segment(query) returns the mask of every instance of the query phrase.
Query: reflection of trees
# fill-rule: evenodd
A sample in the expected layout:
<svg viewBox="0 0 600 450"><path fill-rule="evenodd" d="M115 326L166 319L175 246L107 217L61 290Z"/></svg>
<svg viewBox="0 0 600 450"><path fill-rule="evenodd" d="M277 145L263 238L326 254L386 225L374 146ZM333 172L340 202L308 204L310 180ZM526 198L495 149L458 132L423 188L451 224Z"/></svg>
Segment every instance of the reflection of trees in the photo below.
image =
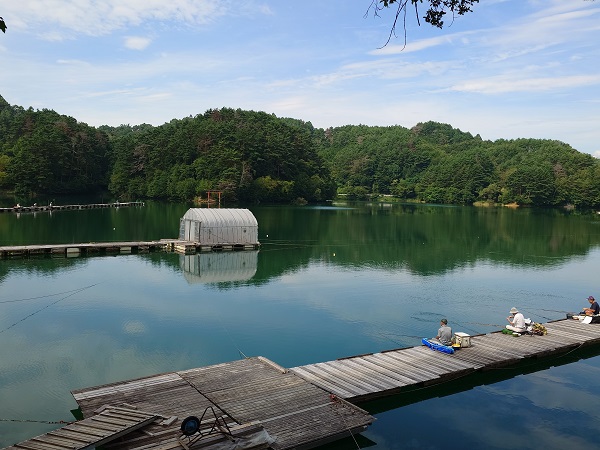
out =
<svg viewBox="0 0 600 450"><path fill-rule="evenodd" d="M268 233L278 239L263 240L257 279L278 266L281 271L290 270L295 258L297 268L308 265L310 259L327 260L335 264L361 266L369 265L387 268L406 267L415 272L423 274L441 273L483 260L519 266L551 266L576 255L582 255L600 243L600 235L590 217L568 215L559 211L526 209L516 210L504 208L443 207L422 205L375 205L365 207L338 209L284 208L255 210L261 234Z"/></svg>
<svg viewBox="0 0 600 450"><path fill-rule="evenodd" d="M594 215L582 216L572 215L556 210L456 207L424 205L408 205L363 204L332 207L251 207L259 223L259 239L262 245L257 257L256 272L249 280L217 281L210 286L219 289L228 289L247 284L264 284L273 278L305 268L315 261L358 268L367 266L391 270L404 268L421 275L441 273L485 261L522 267L548 267L565 262L575 256L583 255L600 244L599 218ZM94 237L80 241L107 240L120 230L122 240L172 237L185 210L183 205L156 205L137 210L109 211L105 214L88 216L88 212L75 212L82 217L77 224L83 224ZM26 261L0 261L0 281L13 269L31 273L52 273L77 264L89 264L88 256L74 259L33 259ZM76 227L70 215L65 222L56 220L58 213L48 225L37 224L35 219L26 227L4 226L0 216L0 231L9 232L11 239L27 245L27 237L35 235L39 242L57 238L50 225L76 233ZM157 267L167 267L177 272L181 271L179 254L153 252L137 256Z"/></svg>
<svg viewBox="0 0 600 450"><path fill-rule="evenodd" d="M4 281L11 273L16 272L22 273L32 277L45 276L59 272L65 269L71 269L88 263L88 258L52 258L46 257L32 258L25 260L19 257L13 260L9 259L4 261L0 260L0 283Z"/></svg>

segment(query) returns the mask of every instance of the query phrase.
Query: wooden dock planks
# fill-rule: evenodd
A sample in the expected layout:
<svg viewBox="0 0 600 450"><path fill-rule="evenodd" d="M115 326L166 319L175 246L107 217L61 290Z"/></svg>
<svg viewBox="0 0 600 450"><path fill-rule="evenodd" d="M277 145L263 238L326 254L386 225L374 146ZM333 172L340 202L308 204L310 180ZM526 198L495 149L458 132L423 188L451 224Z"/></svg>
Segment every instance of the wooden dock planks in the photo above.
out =
<svg viewBox="0 0 600 450"><path fill-rule="evenodd" d="M30 206L22 206L18 205L13 207L6 207L0 208L0 213L18 213L53 212L59 211L72 210L97 209L100 208L119 208L126 207L145 206L144 202L133 201L135 202L123 202L105 203L83 204L57 205L39 205L35 204Z"/></svg>
<svg viewBox="0 0 600 450"><path fill-rule="evenodd" d="M160 417L177 416L178 420L166 429L157 422L145 428L146 432L164 435L171 429L171 437L176 435L182 420L190 415L201 416L207 407L213 407L217 415L225 417L231 426L259 422L276 441L271 446L275 449L295 448L300 445L309 448L328 442L335 436L339 438L362 430L374 420L368 413L355 406L340 399L331 400L327 391L262 357L257 357L205 367L170 373L91 388L73 391L73 395L86 418L103 405L124 403L143 410L156 411ZM105 425L110 426L111 421L118 422L119 418L114 416L103 420ZM136 437L140 444L147 445L148 438ZM121 448L113 444L110 448Z"/></svg>
<svg viewBox="0 0 600 450"><path fill-rule="evenodd" d="M441 353L423 346L386 351L329 362L312 364L291 368L291 371L344 399L355 402L393 394L408 388L441 383L473 372L514 365L522 361L567 352L582 346L600 343L600 325L586 324L577 321L564 319L547 324L548 336L531 336L527 335L516 337L498 332L471 337L472 347L457 349L454 354Z"/></svg>
<svg viewBox="0 0 600 450"><path fill-rule="evenodd" d="M323 443L329 440L332 434L349 436L350 430L361 430L374 420L368 413L346 402L340 407L329 398L329 393L289 371L283 373L271 364L258 358L250 358L244 360L218 365L214 370L196 370L180 372L180 375L228 414L240 423L256 420L263 424L270 434L277 439L277 448L290 448L311 443ZM308 427L313 423L319 423L317 427Z"/></svg>
<svg viewBox="0 0 600 450"><path fill-rule="evenodd" d="M152 251L172 251L184 254L193 254L201 252L242 251L247 250L256 250L260 248L260 244L247 245L235 244L205 245L196 242L184 241L177 239L163 239L156 241L97 242L62 244L48 244L13 246L0 246L0 258L20 258L52 256L57 257L74 257L82 255L88 255L146 253Z"/></svg>
<svg viewBox="0 0 600 450"><path fill-rule="evenodd" d="M7 448L7 450L90 450L126 435L155 421L157 416L152 413L130 410L123 408L109 407L97 415L66 426L58 430L41 435Z"/></svg>

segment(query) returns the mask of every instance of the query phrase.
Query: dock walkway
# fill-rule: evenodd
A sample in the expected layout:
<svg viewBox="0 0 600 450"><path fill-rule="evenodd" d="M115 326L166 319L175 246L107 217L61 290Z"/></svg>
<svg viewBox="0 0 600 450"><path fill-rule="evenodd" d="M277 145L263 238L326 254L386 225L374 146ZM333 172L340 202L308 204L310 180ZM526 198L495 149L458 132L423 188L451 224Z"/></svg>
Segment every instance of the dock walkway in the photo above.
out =
<svg viewBox="0 0 600 450"><path fill-rule="evenodd" d="M413 388L441 383L476 372L514 365L524 361L537 359L574 350L581 347L600 343L600 324L585 324L575 320L564 319L545 324L548 334L544 336L532 335L525 335L518 337L497 332L470 337L471 347L458 349L453 355L436 351L424 346L391 350L291 368L290 371L342 398L352 402L358 402L395 394Z"/></svg>
<svg viewBox="0 0 600 450"><path fill-rule="evenodd" d="M82 450L93 449L108 442L112 441L143 427L152 422L157 418L155 414L115 407L104 408L99 414L71 424L11 447L7 447L7 450L72 450L77 449Z"/></svg>
<svg viewBox="0 0 600 450"><path fill-rule="evenodd" d="M15 258L46 257L76 257L84 255L107 255L138 253L147 253L153 251L173 251L184 254L193 254L201 252L257 250L260 244L227 243L211 244L205 244L177 239L160 239L162 240L146 241L104 242L97 242L62 244L47 244L12 246L0 246L0 259Z"/></svg>
<svg viewBox="0 0 600 450"><path fill-rule="evenodd" d="M344 401L332 401L328 392L310 383L263 357L256 357L233 362L165 374L92 388L73 391L73 395L85 417L93 416L95 410L105 405L122 405L126 407L159 413L162 417L178 417L177 423L167 429L158 423L145 428L145 434L132 435L130 444L119 443L114 445L115 449L127 449L158 444L152 435L161 436L161 446L180 435L180 423L188 416L200 417L207 408L214 407L219 417L223 416L231 426L241 426L259 422L271 438L270 449L287 449L296 448L301 444L311 448L364 430L374 419L362 409Z"/></svg>
<svg viewBox="0 0 600 450"><path fill-rule="evenodd" d="M6 207L0 208L0 213L19 213L42 212L47 212L69 210L97 209L100 208L115 208L139 206L144 206L145 202L124 202L104 203L82 204L56 205L40 205L22 206L18 205L13 207Z"/></svg>
<svg viewBox="0 0 600 450"><path fill-rule="evenodd" d="M544 336L525 336L515 337L497 332L470 337L471 346L457 350L454 354L442 353L423 346L390 350L286 369L263 357L258 357L72 391L86 421L107 408L122 408L154 414L159 418L146 426L104 446L108 450L159 450L203 448L211 449L216 436L201 439L192 446L182 442L180 424L187 416L201 416L203 412L214 409L218 417L232 429L253 429L256 445L242 448L309 449L363 430L375 420L369 413L354 405L362 401L414 390L426 386L439 384L476 373L567 354L580 348L600 344L600 324L585 324L575 320L562 319L545 324L548 334ZM46 438L40 437L16 445L9 450L63 450L54 445L37 445Z"/></svg>

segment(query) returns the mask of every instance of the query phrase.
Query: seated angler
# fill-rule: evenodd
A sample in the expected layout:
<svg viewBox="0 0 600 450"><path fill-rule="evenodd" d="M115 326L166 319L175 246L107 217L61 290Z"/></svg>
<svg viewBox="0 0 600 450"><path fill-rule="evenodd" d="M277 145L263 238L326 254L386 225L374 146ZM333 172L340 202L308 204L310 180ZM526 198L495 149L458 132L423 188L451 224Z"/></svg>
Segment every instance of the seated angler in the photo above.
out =
<svg viewBox="0 0 600 450"><path fill-rule="evenodd" d="M516 307L512 307L510 311L510 315L507 319L510 325L506 325L506 329L510 330L517 333L524 333L527 329L525 321L523 314L518 311Z"/></svg>
<svg viewBox="0 0 600 450"><path fill-rule="evenodd" d="M434 339L444 345L449 346L452 344L452 329L446 324L448 323L447 319L443 318L440 322L440 327L438 331L437 335Z"/></svg>
<svg viewBox="0 0 600 450"><path fill-rule="evenodd" d="M581 311L580 315L596 315L600 314L600 306L593 296L589 296L587 299L590 304L590 308L583 308L582 313Z"/></svg>

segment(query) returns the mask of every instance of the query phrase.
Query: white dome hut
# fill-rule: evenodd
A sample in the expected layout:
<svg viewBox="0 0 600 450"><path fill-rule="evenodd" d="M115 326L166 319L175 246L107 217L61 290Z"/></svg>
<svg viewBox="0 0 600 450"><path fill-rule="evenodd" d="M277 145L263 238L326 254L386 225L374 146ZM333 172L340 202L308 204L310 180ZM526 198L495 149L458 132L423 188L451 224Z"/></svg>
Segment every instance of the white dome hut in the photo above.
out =
<svg viewBox="0 0 600 450"><path fill-rule="evenodd" d="M180 226L179 239L202 245L230 245L234 248L257 248L260 244L258 240L258 222L252 213L247 209L221 208L190 208L180 220Z"/></svg>

